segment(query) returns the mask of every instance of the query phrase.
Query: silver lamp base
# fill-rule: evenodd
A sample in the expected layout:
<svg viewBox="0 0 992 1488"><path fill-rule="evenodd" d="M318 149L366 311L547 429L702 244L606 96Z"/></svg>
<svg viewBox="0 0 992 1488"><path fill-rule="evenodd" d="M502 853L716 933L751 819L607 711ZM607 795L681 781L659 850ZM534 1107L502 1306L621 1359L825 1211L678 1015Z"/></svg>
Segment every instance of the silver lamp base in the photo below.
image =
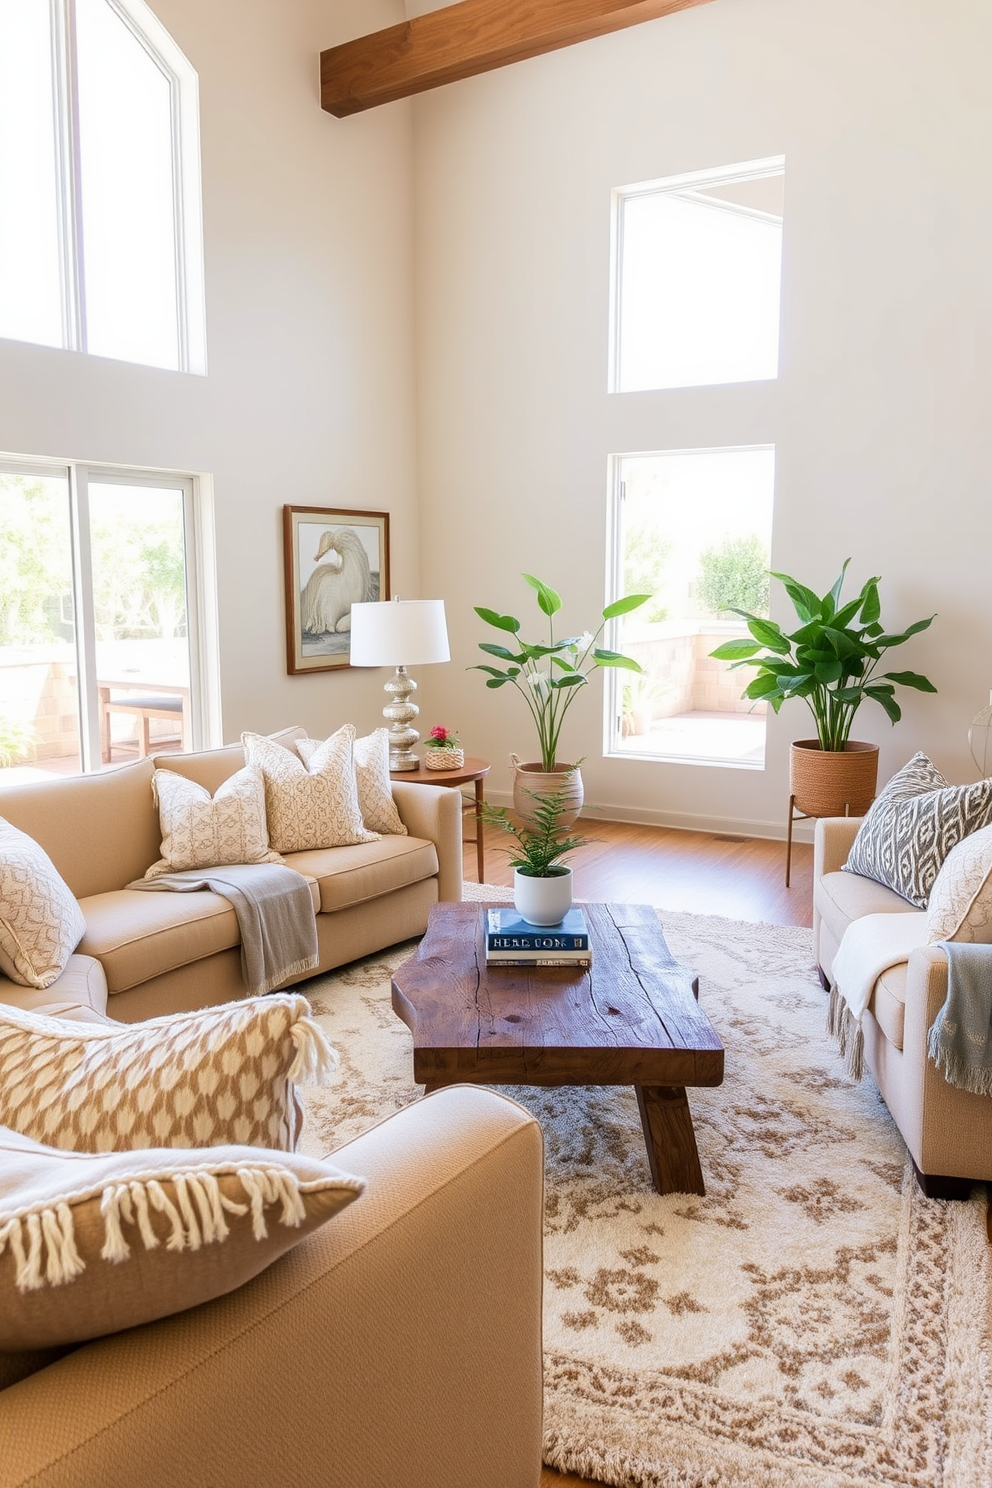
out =
<svg viewBox="0 0 992 1488"><path fill-rule="evenodd" d="M398 665L392 678L384 685L384 689L390 696L390 701L383 710L383 715L389 724L389 767L391 771L406 771L419 769L420 760L412 750L420 736L418 730L410 725L419 714L419 707L409 701L410 694L417 690L417 684L409 675L405 666Z"/></svg>

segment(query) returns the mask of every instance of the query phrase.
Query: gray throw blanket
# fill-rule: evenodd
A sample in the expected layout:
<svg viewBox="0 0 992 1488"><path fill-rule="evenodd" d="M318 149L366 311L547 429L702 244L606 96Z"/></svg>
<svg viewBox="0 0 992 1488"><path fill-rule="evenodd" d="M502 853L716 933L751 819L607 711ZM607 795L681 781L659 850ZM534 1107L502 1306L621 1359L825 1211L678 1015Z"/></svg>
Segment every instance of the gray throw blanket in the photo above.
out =
<svg viewBox="0 0 992 1488"><path fill-rule="evenodd" d="M992 1095L992 945L942 941L940 945L948 957L948 992L946 1000L931 1028L928 1043L928 1053L950 1084L979 1095Z"/></svg>
<svg viewBox="0 0 992 1488"><path fill-rule="evenodd" d="M183 892L210 890L230 900L239 923L243 975L250 994L267 994L294 976L303 977L318 966L317 930L310 887L304 876L285 866L272 864L226 866L169 873L150 880L140 879L127 886L132 889Z"/></svg>

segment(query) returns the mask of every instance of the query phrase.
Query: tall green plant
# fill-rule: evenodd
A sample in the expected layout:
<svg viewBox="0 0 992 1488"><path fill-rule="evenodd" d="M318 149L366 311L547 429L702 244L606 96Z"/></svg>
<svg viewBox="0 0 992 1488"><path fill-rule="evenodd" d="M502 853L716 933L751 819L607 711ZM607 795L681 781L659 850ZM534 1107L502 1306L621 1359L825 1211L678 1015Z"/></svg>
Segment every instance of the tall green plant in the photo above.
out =
<svg viewBox="0 0 992 1488"><path fill-rule="evenodd" d="M710 653L714 658L756 668L756 675L741 695L768 702L777 714L786 699L802 697L812 714L822 750L841 751L847 743L855 714L866 697L879 703L894 725L901 717L901 709L894 696L897 685L935 694L937 688L925 677L911 671L876 673L883 654L929 627L935 616L920 620L898 633L887 633L880 621L879 576L869 578L856 598L841 606L842 585L851 559L847 559L835 584L823 598L786 574L771 573L784 585L801 623L797 630L786 634L777 623L735 608L746 622L753 640L729 640Z"/></svg>
<svg viewBox="0 0 992 1488"><path fill-rule="evenodd" d="M529 643L519 640L520 620L484 607L475 607L475 612L488 624L516 638L516 651L501 643L479 642L481 650L504 663L504 669L482 663L474 668L488 674L487 687L497 690L509 683L522 695L537 729L543 770L554 771L560 733L567 711L595 668L622 668L639 674L643 669L634 658L596 645L608 621L637 609L651 598L650 594L631 594L603 608L602 620L595 634L586 631L582 635L555 639L554 618L563 604L556 590L529 574L521 575L536 592L538 606L548 620L548 640L542 643Z"/></svg>

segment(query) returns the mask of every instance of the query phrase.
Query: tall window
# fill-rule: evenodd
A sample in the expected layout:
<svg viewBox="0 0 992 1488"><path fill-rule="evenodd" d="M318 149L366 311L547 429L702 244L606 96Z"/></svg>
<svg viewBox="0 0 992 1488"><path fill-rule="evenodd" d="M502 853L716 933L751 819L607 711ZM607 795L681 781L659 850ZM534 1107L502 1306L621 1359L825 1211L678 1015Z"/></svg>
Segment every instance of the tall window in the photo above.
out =
<svg viewBox="0 0 992 1488"><path fill-rule="evenodd" d="M617 484L614 593L647 592L655 596L648 604L617 622L620 647L642 664L642 675L616 674L609 750L622 755L761 768L764 762L765 706L740 699L746 678L708 654L726 639L748 633L735 608L767 616L774 461L774 450L760 447L623 456L614 463Z"/></svg>
<svg viewBox="0 0 992 1488"><path fill-rule="evenodd" d="M625 188L616 193L613 391L626 392L776 378L778 369L779 307L784 175L782 158Z"/></svg>
<svg viewBox="0 0 992 1488"><path fill-rule="evenodd" d="M200 675L197 627L194 485L190 479L113 471L94 467L0 464L0 737L0 783L104 768L142 755L201 743Z"/></svg>
<svg viewBox="0 0 992 1488"><path fill-rule="evenodd" d="M178 370L204 372L205 356L197 85L196 74L143 0L2 0L0 7L0 203L5 229L0 235L0 336Z"/></svg>

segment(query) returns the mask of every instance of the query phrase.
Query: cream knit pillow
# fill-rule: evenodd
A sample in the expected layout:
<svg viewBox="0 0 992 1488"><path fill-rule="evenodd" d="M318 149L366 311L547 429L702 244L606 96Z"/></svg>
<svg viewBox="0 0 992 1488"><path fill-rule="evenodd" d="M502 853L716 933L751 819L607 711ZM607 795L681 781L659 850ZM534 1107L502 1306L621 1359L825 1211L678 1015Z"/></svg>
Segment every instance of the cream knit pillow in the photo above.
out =
<svg viewBox="0 0 992 1488"><path fill-rule="evenodd" d="M389 731L385 728L379 728L370 735L355 739L353 749L359 807L366 830L382 834L407 835L407 829L400 819L392 794L389 767ZM321 741L304 738L294 741L301 758L307 766L321 745Z"/></svg>
<svg viewBox="0 0 992 1488"><path fill-rule="evenodd" d="M230 1143L294 1150L303 1121L292 1082L322 1081L338 1061L300 994L283 993L247 999L189 1013L173 1014L131 1025L80 1023L43 1016L0 1004L0 1124L41 1142L72 1151L127 1151L148 1147L194 1147Z"/></svg>
<svg viewBox="0 0 992 1488"><path fill-rule="evenodd" d="M947 856L933 884L928 905L928 943L934 944L942 940L954 940L975 943L992 943L992 825L971 834L958 843Z"/></svg>
<svg viewBox="0 0 992 1488"><path fill-rule="evenodd" d="M48 988L60 975L86 930L85 921L75 898L38 842L0 817L0 971L15 983L39 989Z"/></svg>
<svg viewBox="0 0 992 1488"><path fill-rule="evenodd" d="M184 1310L239 1287L360 1195L365 1183L322 1160L234 1145L194 1150L157 1149L98 1155L59 1151L0 1127L0 1353L48 1348L122 1330Z"/></svg>
<svg viewBox="0 0 992 1488"><path fill-rule="evenodd" d="M158 805L162 840L162 857L144 875L148 880L170 872L229 865L281 862L280 856L269 849L266 818L264 780L260 770L248 765L221 784L213 797L203 786L172 770L156 769L153 778L153 792Z"/></svg>
<svg viewBox="0 0 992 1488"><path fill-rule="evenodd" d="M258 766L264 777L270 847L281 854L378 840L378 833L365 830L359 806L353 752L355 729L347 724L320 745L306 765L285 746L251 732L242 735L248 764Z"/></svg>

